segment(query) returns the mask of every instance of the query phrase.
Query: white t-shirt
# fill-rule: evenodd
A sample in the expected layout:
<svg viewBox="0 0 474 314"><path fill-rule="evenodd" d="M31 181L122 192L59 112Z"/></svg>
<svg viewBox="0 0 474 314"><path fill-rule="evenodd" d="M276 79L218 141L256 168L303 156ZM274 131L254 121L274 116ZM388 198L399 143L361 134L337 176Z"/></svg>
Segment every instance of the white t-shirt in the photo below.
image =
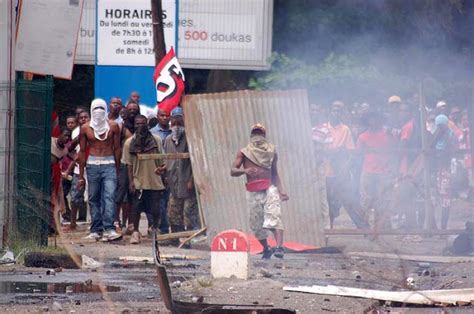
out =
<svg viewBox="0 0 474 314"><path fill-rule="evenodd" d="M51 154L57 158L59 160L60 160L65 157L68 153L68 151L67 147L60 148L57 144L58 138L51 138Z"/></svg>

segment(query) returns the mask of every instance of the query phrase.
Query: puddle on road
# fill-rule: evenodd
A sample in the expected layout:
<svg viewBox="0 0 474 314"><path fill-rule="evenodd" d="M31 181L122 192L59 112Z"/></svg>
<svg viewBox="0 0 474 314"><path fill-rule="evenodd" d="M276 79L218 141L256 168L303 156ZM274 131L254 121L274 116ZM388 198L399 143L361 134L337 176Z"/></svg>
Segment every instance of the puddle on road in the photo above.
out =
<svg viewBox="0 0 474 314"><path fill-rule="evenodd" d="M8 281L6 282L0 282L0 293L56 293L60 294L77 293L100 293L103 291L99 285L82 283L54 283L32 282L16 282ZM121 288L116 286L102 286L105 291L110 292L117 292L121 290Z"/></svg>

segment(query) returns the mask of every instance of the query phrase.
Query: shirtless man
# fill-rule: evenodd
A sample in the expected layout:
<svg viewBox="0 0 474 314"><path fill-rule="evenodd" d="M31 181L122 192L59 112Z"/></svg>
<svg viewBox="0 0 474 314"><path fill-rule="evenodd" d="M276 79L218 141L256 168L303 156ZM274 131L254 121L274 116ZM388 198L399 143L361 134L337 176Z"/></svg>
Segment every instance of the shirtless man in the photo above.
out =
<svg viewBox="0 0 474 314"><path fill-rule="evenodd" d="M115 199L115 192L117 184L117 175L119 171L120 163L120 130L118 125L114 122L107 119L107 105L105 101L101 99L94 99L91 105L91 121L81 126L80 135L80 148L79 159L80 171L78 183L79 188L83 188L85 183L84 174L84 170L87 164L88 193L92 219L91 232L87 238L97 240L102 237L102 241L111 241L122 236L114 231ZM89 156L86 158L85 150L89 146Z"/></svg>
<svg viewBox="0 0 474 314"><path fill-rule="evenodd" d="M277 156L274 145L267 142L266 135L266 131L264 126L260 124L256 124L251 128L250 142L247 146L239 151L231 169L231 176L237 177L245 174L247 179L247 200L250 216L250 228L264 248L262 259L270 259L273 253L277 258L283 258L284 252L282 247L283 243L283 226L281 218L281 201L287 201L289 198L283 189L277 168ZM268 246L267 239L267 233L265 229L271 230L277 243L277 247L273 249Z"/></svg>

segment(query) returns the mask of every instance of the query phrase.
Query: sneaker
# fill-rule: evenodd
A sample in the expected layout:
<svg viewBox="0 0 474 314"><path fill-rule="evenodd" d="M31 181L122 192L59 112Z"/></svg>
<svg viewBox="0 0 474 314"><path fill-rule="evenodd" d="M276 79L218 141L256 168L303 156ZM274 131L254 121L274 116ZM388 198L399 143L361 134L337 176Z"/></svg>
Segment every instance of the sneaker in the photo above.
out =
<svg viewBox="0 0 474 314"><path fill-rule="evenodd" d="M276 247L274 251L275 258L276 257L282 259L284 256L284 251L282 247Z"/></svg>
<svg viewBox="0 0 474 314"><path fill-rule="evenodd" d="M270 247L265 247L263 251L262 259L270 259L273 254L273 249Z"/></svg>
<svg viewBox="0 0 474 314"><path fill-rule="evenodd" d="M101 240L101 241L105 242L112 241L118 239L122 237L122 235L117 233L114 229L105 231Z"/></svg>
<svg viewBox="0 0 474 314"><path fill-rule="evenodd" d="M130 240L130 244L139 244L141 241L141 236L139 232L138 231L134 231L131 236Z"/></svg>
<svg viewBox="0 0 474 314"><path fill-rule="evenodd" d="M93 240L97 241L102 237L99 233L95 232L92 232L87 236L82 239L89 240Z"/></svg>

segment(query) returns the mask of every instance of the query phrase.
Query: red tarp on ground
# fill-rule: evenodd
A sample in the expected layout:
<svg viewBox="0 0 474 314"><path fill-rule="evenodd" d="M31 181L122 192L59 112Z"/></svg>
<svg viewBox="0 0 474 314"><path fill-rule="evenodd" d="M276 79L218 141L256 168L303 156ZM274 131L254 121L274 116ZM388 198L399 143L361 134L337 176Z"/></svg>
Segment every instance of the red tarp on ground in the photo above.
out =
<svg viewBox="0 0 474 314"><path fill-rule="evenodd" d="M307 251L320 249L320 247L312 246L294 242L288 242L284 241L283 246L290 251L297 252L303 252ZM254 255L261 253L263 251L263 247L262 246L254 235L248 234L247 235L249 241L250 249L250 253ZM272 238L268 238L267 240L269 245L273 247L276 246L276 241Z"/></svg>

